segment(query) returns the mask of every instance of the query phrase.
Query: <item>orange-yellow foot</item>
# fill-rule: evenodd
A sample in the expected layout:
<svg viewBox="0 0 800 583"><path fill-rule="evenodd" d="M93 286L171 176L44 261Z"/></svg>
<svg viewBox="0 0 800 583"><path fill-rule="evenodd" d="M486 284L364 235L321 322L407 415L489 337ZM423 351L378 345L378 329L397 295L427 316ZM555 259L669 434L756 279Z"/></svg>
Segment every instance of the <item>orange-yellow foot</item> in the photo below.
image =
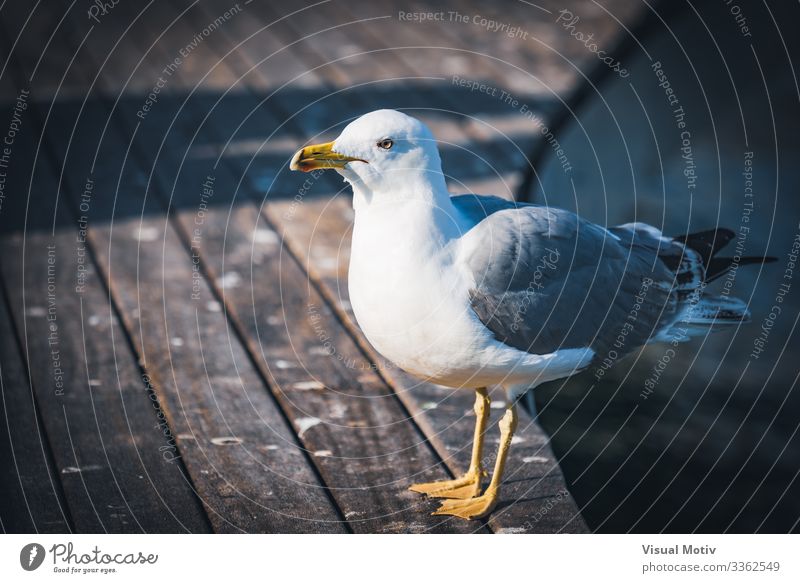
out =
<svg viewBox="0 0 800 583"><path fill-rule="evenodd" d="M455 516L466 519L478 519L487 516L494 508L497 502L498 496L496 491L491 491L487 490L483 495L463 500L445 500L432 515L448 515Z"/></svg>
<svg viewBox="0 0 800 583"><path fill-rule="evenodd" d="M480 493L480 473L476 472L467 472L464 476L451 480L426 483L414 484L408 488L410 490L419 493L425 494L430 497L435 498L467 499L475 497Z"/></svg>

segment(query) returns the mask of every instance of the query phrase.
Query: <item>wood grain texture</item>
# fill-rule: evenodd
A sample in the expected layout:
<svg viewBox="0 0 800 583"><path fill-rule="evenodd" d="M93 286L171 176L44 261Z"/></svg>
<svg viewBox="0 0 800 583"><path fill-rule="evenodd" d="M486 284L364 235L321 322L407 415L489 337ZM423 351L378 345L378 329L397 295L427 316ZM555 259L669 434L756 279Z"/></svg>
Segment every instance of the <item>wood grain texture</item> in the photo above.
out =
<svg viewBox="0 0 800 583"><path fill-rule="evenodd" d="M4 533L68 533L72 531L58 474L53 461L48 440L40 421L34 394L31 390L27 373L8 312L5 293L0 289L0 336L3 340L0 346L0 424L2 431L0 438L0 463L5 470L0 475L0 486L5 496L0 508L0 526Z"/></svg>
<svg viewBox="0 0 800 583"><path fill-rule="evenodd" d="M15 147L23 152L36 152L36 156L13 155L5 186L15 194L3 216L4 229L2 275L8 285L8 301L52 456L64 493L72 528L82 532L207 532L207 522L178 461L164 457L164 435L124 332L114 332L118 322L103 287L93 277L92 249L86 243L81 225L59 200L59 184L49 165L48 147L39 140L45 116L40 105L31 103L23 118L24 124L15 139ZM27 71L15 69L20 82Z"/></svg>
<svg viewBox="0 0 800 583"><path fill-rule="evenodd" d="M24 232L18 231L3 237L4 255L11 260L1 263L3 280L14 283L8 289L8 301L20 338L35 395L75 529L82 532L202 532L207 530L205 516L193 499L192 490L178 461L164 454L169 446L135 360L101 282L95 279L90 249L85 245L76 222L55 201L58 185L44 160L32 170L31 193L37 197L37 214L31 216Z"/></svg>
<svg viewBox="0 0 800 583"><path fill-rule="evenodd" d="M318 532L342 531L342 523L302 452L297 449L295 438L241 345L232 337L224 314L206 280L195 276L193 259L165 213L164 199L146 187L147 172L140 166L126 141L130 134L120 131L127 122L115 117L107 100L100 100L80 118L81 148L71 152L67 162L74 168L88 168L95 154L102 173L96 177L99 192L114 193L96 201L91 210L101 218L88 235L98 252L98 261L141 362L160 401L181 455L217 531L280 532L299 530ZM64 144L64 136L54 135L54 144ZM110 120L108 132L103 133L107 116ZM197 302L188 300L195 293ZM88 46L96 52L103 48Z"/></svg>

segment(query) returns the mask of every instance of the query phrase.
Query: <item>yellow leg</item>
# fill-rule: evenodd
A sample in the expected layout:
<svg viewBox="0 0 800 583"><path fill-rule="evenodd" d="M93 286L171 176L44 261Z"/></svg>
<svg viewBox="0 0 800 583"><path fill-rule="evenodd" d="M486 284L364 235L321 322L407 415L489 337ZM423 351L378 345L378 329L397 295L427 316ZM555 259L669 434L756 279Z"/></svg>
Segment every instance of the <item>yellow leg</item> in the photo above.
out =
<svg viewBox="0 0 800 583"><path fill-rule="evenodd" d="M512 403L499 423L501 431L501 438L493 475L489 485L483 494L469 499L459 500L447 500L443 502L438 510L432 514L439 515L450 515L468 519L482 518L489 514L494 508L498 500L501 482L512 437L517 425L517 415L514 402Z"/></svg>
<svg viewBox="0 0 800 583"><path fill-rule="evenodd" d="M453 480L416 484L409 487L411 491L426 494L430 497L439 498L446 498L465 499L477 496L480 491L481 478L485 473L482 468L482 451L484 434L489 415L489 408L490 400L486 388L476 389L476 397L474 408L476 419L472 452L470 466L466 473L462 476Z"/></svg>

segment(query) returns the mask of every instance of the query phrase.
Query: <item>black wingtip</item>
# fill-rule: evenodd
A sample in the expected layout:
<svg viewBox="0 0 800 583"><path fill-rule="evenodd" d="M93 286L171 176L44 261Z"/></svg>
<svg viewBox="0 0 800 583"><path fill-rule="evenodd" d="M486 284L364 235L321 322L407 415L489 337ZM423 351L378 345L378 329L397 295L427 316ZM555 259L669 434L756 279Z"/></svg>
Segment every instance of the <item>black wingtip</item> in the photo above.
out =
<svg viewBox="0 0 800 583"><path fill-rule="evenodd" d="M713 257L732 240L736 237L736 233L728 228L719 228L687 234L674 237L673 240L685 245L698 252L701 256L703 264L708 266Z"/></svg>

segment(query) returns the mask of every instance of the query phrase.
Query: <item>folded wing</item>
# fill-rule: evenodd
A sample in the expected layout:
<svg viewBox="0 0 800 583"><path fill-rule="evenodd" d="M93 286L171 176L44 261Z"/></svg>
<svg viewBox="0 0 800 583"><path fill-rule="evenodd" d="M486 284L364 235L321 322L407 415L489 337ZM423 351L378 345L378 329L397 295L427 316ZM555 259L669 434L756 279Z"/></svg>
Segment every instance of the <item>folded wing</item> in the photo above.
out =
<svg viewBox="0 0 800 583"><path fill-rule="evenodd" d="M456 207L476 225L463 237L462 260L475 279L470 294L472 308L479 319L503 343L533 354L548 354L560 349L591 347L598 358L604 358L612 351L619 357L637 348L674 323L678 309L678 293L674 288L675 274L659 256L681 255L683 246L663 237L654 228L641 229L634 226L615 232L583 220L569 211L533 205L517 205L496 198L466 195L452 198Z"/></svg>

